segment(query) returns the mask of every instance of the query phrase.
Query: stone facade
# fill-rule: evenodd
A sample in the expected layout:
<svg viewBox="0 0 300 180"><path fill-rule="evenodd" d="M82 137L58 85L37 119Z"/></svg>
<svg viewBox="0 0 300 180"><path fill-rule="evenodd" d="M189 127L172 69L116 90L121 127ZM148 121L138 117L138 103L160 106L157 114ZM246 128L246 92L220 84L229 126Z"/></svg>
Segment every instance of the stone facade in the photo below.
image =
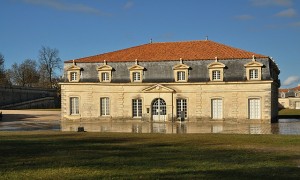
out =
<svg viewBox="0 0 300 180"><path fill-rule="evenodd" d="M278 108L278 88L280 83L278 79L279 70L273 60L265 56L246 52L247 57L239 58L241 53L234 49L228 49L236 53L237 58L214 57L210 59L202 59L180 58L173 60L165 60L169 58L163 55L161 60L146 59L140 60L135 59L129 60L124 59L110 60L101 59L101 55L65 62L65 80L61 83L62 123L73 122L86 122L131 120L155 122L176 121L196 121L257 122L269 123L277 120ZM217 51L228 46L222 45L221 49L218 43L202 41L198 44L207 43L211 46L218 45ZM118 51L103 54L113 59ZM144 55L148 52L147 47L152 45L142 45ZM134 51L127 54L134 54L135 48L119 51ZM188 57L189 53L187 51L183 57ZM95 62L94 58L98 58Z"/></svg>
<svg viewBox="0 0 300 180"><path fill-rule="evenodd" d="M293 88L287 89L279 89L279 95L278 93L279 100L278 98L280 108L295 109L300 109L300 83L298 86Z"/></svg>

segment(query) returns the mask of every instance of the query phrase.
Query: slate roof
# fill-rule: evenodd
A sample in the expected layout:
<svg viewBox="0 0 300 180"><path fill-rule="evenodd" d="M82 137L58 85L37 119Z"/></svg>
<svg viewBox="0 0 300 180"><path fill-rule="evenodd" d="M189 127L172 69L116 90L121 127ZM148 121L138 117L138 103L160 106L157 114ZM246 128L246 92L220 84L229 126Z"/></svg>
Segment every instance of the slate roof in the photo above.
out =
<svg viewBox="0 0 300 180"><path fill-rule="evenodd" d="M136 59L140 62L144 61L145 62L166 61L183 59L184 60L213 60L216 56L219 60L234 59L251 59L253 55L257 58L268 58L268 56L263 55L251 52L236 48L212 41L208 40L198 41L169 42L161 42L145 44L124 49L106 53L93 56L86 57L75 59L75 62L82 63L95 63L102 62L105 60L108 62L126 62L135 61ZM72 60L64 61L69 64Z"/></svg>
<svg viewBox="0 0 300 180"><path fill-rule="evenodd" d="M286 93L289 92L289 89L279 89L279 93L280 92Z"/></svg>

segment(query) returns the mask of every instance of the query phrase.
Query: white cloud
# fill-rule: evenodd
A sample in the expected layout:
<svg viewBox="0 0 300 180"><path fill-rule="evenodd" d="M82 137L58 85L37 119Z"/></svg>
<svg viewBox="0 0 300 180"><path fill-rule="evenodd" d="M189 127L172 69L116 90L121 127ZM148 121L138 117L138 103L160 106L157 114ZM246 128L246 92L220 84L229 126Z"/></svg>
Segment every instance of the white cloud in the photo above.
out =
<svg viewBox="0 0 300 180"><path fill-rule="evenodd" d="M290 76L285 80L284 81L282 84L284 86L289 86L299 82L300 81L300 77L298 76Z"/></svg>
<svg viewBox="0 0 300 180"><path fill-rule="evenodd" d="M290 8L286 10L284 10L276 14L276 16L281 17L293 17L297 16L297 13L295 9L291 8Z"/></svg>
<svg viewBox="0 0 300 180"><path fill-rule="evenodd" d="M236 19L241 20L249 20L254 19L254 17L250 15L245 14L243 15L239 15L235 17Z"/></svg>
<svg viewBox="0 0 300 180"><path fill-rule="evenodd" d="M104 15L104 13L103 13L97 9L83 4L67 3L65 3L60 0L21 0L24 2L30 4L45 6L54 9L64 11L69 11L85 13L98 14Z"/></svg>
<svg viewBox="0 0 300 180"><path fill-rule="evenodd" d="M294 27L300 27L300 21L292 23L290 23L289 26Z"/></svg>
<svg viewBox="0 0 300 180"><path fill-rule="evenodd" d="M127 1L125 5L122 7L125 9L129 9L133 7L134 3L131 1Z"/></svg>
<svg viewBox="0 0 300 180"><path fill-rule="evenodd" d="M255 6L283 6L287 7L288 6L292 6L293 4L293 0L251 0L251 4Z"/></svg>

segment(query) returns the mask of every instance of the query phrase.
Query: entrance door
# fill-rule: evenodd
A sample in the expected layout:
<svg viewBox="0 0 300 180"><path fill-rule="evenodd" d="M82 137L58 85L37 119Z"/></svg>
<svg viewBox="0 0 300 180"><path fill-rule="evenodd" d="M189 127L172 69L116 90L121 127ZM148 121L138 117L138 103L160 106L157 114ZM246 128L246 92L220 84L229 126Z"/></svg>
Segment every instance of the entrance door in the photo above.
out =
<svg viewBox="0 0 300 180"><path fill-rule="evenodd" d="M260 99L249 99L249 119L261 119L261 114Z"/></svg>
<svg viewBox="0 0 300 180"><path fill-rule="evenodd" d="M154 100L152 104L152 117L153 121L165 121L166 119L166 104L164 100L160 98L158 98Z"/></svg>
<svg viewBox="0 0 300 180"><path fill-rule="evenodd" d="M212 99L212 119L221 119L223 118L222 105L222 99Z"/></svg>
<svg viewBox="0 0 300 180"><path fill-rule="evenodd" d="M300 109L300 102L298 101L296 102L295 103L295 109Z"/></svg>

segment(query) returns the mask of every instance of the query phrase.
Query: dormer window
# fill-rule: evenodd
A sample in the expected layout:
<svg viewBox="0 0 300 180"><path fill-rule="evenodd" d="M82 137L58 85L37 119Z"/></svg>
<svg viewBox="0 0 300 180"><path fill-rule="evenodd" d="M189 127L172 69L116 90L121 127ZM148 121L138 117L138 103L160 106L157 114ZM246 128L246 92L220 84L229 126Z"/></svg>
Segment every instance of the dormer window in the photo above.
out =
<svg viewBox="0 0 300 180"><path fill-rule="evenodd" d="M75 61L73 61L73 64L66 70L68 75L67 75L69 82L79 82L80 80L80 72L81 68L75 65Z"/></svg>
<svg viewBox="0 0 300 180"><path fill-rule="evenodd" d="M140 82L141 80L141 76L140 72L132 72L132 74L133 78L132 76L133 82Z"/></svg>
<svg viewBox="0 0 300 180"><path fill-rule="evenodd" d="M254 55L252 57L252 61L244 65L246 69L246 72L247 80L261 80L261 75L263 64L259 62L256 61Z"/></svg>
<svg viewBox="0 0 300 180"><path fill-rule="evenodd" d="M71 81L77 81L77 72L70 72L70 76L72 77L70 77Z"/></svg>
<svg viewBox="0 0 300 180"><path fill-rule="evenodd" d="M217 80L221 80L221 71L219 70L213 70L212 73L212 79L213 81Z"/></svg>
<svg viewBox="0 0 300 180"><path fill-rule="evenodd" d="M210 63L207 67L208 67L209 71L210 82L211 81L223 81L224 73L224 71L223 71L226 66L223 63L219 62L218 61L217 57L215 57L215 62Z"/></svg>
<svg viewBox="0 0 300 180"><path fill-rule="evenodd" d="M105 59L103 64L104 65L102 65L97 68L99 79L100 82L111 82L112 73L111 73L113 68L111 66L107 65L107 63Z"/></svg>
<svg viewBox="0 0 300 180"><path fill-rule="evenodd" d="M250 80L253 80L258 79L258 69L249 69L249 72Z"/></svg>
<svg viewBox="0 0 300 180"><path fill-rule="evenodd" d="M182 58L180 58L180 63L176 65L173 67L174 75L175 82L187 82L188 80L188 70L190 67L184 64L183 65Z"/></svg>
<svg viewBox="0 0 300 180"><path fill-rule="evenodd" d="M177 71L177 81L186 81L185 75L185 71Z"/></svg>
<svg viewBox="0 0 300 180"><path fill-rule="evenodd" d="M128 68L130 72L130 81L133 82L142 82L143 78L143 72L145 68L142 66L138 65L138 63L136 59L135 63L136 64Z"/></svg>
<svg viewBox="0 0 300 180"><path fill-rule="evenodd" d="M109 73L107 72L102 72L101 75L101 81L104 82L109 82L110 80Z"/></svg>

